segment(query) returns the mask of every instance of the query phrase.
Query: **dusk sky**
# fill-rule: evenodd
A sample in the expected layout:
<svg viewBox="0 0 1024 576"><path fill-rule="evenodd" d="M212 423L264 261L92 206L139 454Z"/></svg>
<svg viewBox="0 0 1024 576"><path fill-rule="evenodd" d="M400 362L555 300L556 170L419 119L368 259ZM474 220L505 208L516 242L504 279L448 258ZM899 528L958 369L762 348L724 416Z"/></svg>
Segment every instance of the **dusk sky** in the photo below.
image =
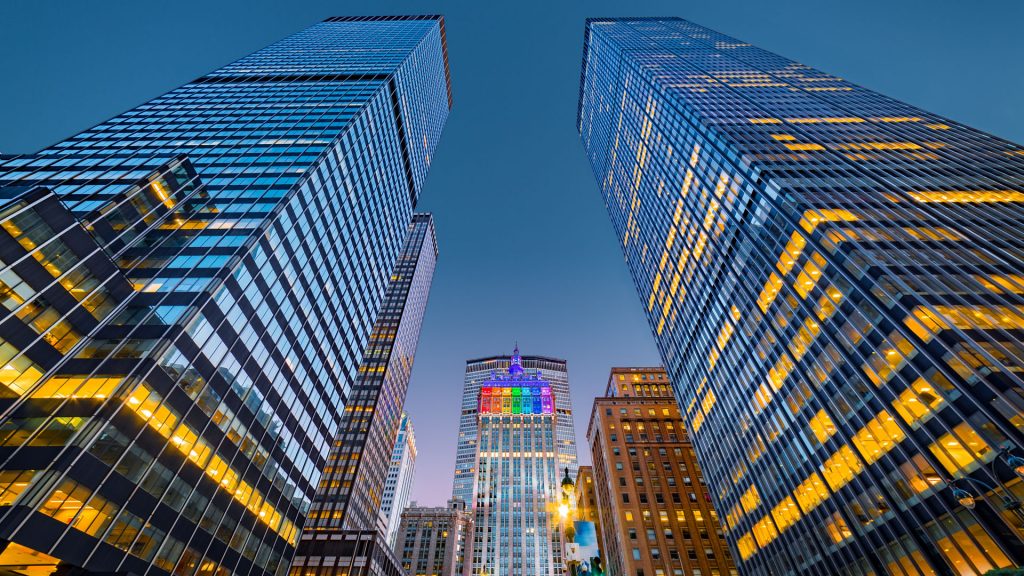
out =
<svg viewBox="0 0 1024 576"><path fill-rule="evenodd" d="M581 463L590 463L585 436L593 396L602 394L610 367L660 363L575 128L584 20L588 16L651 15L683 17L921 107L1015 141L1024 141L1024 45L1020 41L1024 2L903 1L645 2L348 2L304 1L50 2L5 0L0 6L0 153L28 153L78 132L331 15L444 13L455 101L418 208L436 215L440 254L406 407L414 422L419 451L413 500L440 505L450 494L465 359L510 352L517 340L523 352L568 359Z"/></svg>

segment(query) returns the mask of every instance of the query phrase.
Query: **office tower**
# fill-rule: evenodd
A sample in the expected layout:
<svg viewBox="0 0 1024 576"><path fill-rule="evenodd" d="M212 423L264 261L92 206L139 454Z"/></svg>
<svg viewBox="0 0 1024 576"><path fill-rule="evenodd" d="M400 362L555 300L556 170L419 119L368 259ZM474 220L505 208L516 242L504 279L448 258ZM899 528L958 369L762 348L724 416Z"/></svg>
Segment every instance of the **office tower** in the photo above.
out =
<svg viewBox="0 0 1024 576"><path fill-rule="evenodd" d="M535 373L550 386L555 399L557 443L559 470L569 467L570 473L574 478L578 467L577 460L575 432L573 421L567 368L565 360L542 356L519 356L518 345L512 356L497 356L468 360L466 366L453 488L453 497L465 500L472 508L475 477L474 463L476 456L479 393L481 383L496 374L506 372L516 357L522 369Z"/></svg>
<svg viewBox="0 0 1024 576"><path fill-rule="evenodd" d="M574 483L576 500L575 507L576 520L591 522L595 525L598 544L603 546L601 521L597 506L597 501L594 483L593 466L580 466Z"/></svg>
<svg viewBox="0 0 1024 576"><path fill-rule="evenodd" d="M321 575L344 574L402 572L390 553L374 554L373 546L394 544L389 538L387 510L394 498L394 483L390 473L393 446L410 446L414 464L415 450L411 426L402 412L436 262L437 249L433 218L428 214L414 214L405 244L396 264L384 302L373 328L349 402L345 406L339 431L336 436L293 562L297 574L313 573L319 565ZM360 573L356 568L359 556L377 561L378 569L362 563Z"/></svg>
<svg viewBox="0 0 1024 576"><path fill-rule="evenodd" d="M667 19L596 19L587 21L578 128L699 457L744 573L870 574L975 573L1024 562L1017 507L1020 493L1024 357L1022 302L1024 269L1020 256L1024 193L1024 148L683 20Z"/></svg>
<svg viewBox="0 0 1024 576"><path fill-rule="evenodd" d="M737 574L719 520L704 480L666 373L662 368L612 368L605 396L595 399L588 432L593 462L593 477L596 506L602 527L602 546L609 575Z"/></svg>
<svg viewBox="0 0 1024 576"><path fill-rule="evenodd" d="M403 412L398 436L394 444L386 479L380 510L380 516L385 525L385 533L387 542L394 548L402 512L409 503L415 474L415 465L417 452L413 424Z"/></svg>
<svg viewBox="0 0 1024 576"><path fill-rule="evenodd" d="M29 556L40 573L62 562L62 570L148 574L283 574L287 570L377 316L450 105L441 17L386 18L331 18L39 152L0 160L0 253L4 300L0 374L0 499L0 567L22 567Z"/></svg>
<svg viewBox="0 0 1024 576"><path fill-rule="evenodd" d="M462 500L450 499L445 507L419 507L414 504L402 512L395 552L400 558L406 575L460 576L464 574L465 563L473 538L473 515Z"/></svg>
<svg viewBox="0 0 1024 576"><path fill-rule="evenodd" d="M504 374L496 372L478 384L476 461L474 467L474 534L471 574L487 574L491 576L511 576L523 574L554 576L564 574L562 531L557 508L561 501L556 412L557 400L549 383L538 373L524 371L517 348Z"/></svg>

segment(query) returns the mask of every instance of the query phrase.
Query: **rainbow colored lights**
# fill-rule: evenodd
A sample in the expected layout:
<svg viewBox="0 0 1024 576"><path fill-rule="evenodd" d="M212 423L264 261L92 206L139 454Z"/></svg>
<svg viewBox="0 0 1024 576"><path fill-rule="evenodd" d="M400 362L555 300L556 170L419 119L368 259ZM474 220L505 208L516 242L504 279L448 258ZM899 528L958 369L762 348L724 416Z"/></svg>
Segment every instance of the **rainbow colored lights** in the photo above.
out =
<svg viewBox="0 0 1024 576"><path fill-rule="evenodd" d="M554 413L553 402L550 385L542 385L482 386L480 391L479 414L521 414L526 415Z"/></svg>

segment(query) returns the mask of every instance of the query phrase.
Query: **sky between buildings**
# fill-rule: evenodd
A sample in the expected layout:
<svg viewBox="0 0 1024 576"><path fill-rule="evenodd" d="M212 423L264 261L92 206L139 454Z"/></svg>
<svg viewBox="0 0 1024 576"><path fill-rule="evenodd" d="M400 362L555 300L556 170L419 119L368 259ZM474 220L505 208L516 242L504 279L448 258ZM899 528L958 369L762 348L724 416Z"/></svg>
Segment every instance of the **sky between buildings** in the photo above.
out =
<svg viewBox="0 0 1024 576"><path fill-rule="evenodd" d="M524 352L568 359L581 463L590 463L585 437L593 397L602 393L611 365L655 365L660 362L574 127L585 16L679 16L1013 141L1024 142L1024 43L1019 42L1024 4L1016 0L965 1L865 0L857 3L813 0L571 2L564 0L398 2L233 0L52 2L6 0L0 4L0 153L30 152L71 135L331 15L438 13L445 14L455 103L418 207L436 216L440 255L406 406L414 422L419 450L414 498L424 504L441 504L450 494L465 359L510 352L516 339Z"/></svg>

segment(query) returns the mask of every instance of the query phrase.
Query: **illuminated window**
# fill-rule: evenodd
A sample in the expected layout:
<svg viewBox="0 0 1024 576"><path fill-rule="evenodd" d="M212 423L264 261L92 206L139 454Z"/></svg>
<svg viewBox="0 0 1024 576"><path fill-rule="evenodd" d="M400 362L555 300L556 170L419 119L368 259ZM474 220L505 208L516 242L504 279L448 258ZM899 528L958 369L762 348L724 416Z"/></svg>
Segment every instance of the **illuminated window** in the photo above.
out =
<svg viewBox="0 0 1024 576"><path fill-rule="evenodd" d="M759 546L763 548L778 536L778 532L769 515L764 517L752 527L752 532Z"/></svg>
<svg viewBox="0 0 1024 576"><path fill-rule="evenodd" d="M853 535L852 534L844 519L837 511L827 521L826 526L826 530L834 543L839 543Z"/></svg>
<svg viewBox="0 0 1024 576"><path fill-rule="evenodd" d="M966 532L962 530L950 519L946 519L943 523L954 532L948 537L933 526L929 527L931 533L937 542L940 551L954 567L954 571L960 574L984 574L996 568L1009 567L1014 565L979 524L971 517L962 513L958 518L969 527Z"/></svg>
<svg viewBox="0 0 1024 576"><path fill-rule="evenodd" d="M51 377L32 393L32 398L108 398L124 378L118 377L105 378L101 377L69 376L65 377Z"/></svg>
<svg viewBox="0 0 1024 576"><path fill-rule="evenodd" d="M934 191L908 192L909 196L917 202L926 203L992 203L1015 202L1024 202L1024 192L1009 190L974 190L972 191Z"/></svg>
<svg viewBox="0 0 1024 576"><path fill-rule="evenodd" d="M797 232L794 232L780 257L779 261L776 265L782 275L787 275L793 267L806 245L806 241L802 235Z"/></svg>
<svg viewBox="0 0 1024 576"><path fill-rule="evenodd" d="M43 374L42 368L24 356L19 354L19 350L11 344L0 338L0 383L6 386L19 395L24 394Z"/></svg>
<svg viewBox="0 0 1024 576"><path fill-rule="evenodd" d="M794 144L785 144L786 148L795 151L818 151L826 149L822 145L814 143L798 143Z"/></svg>
<svg viewBox="0 0 1024 576"><path fill-rule="evenodd" d="M794 288L802 298L805 298L815 286L821 275L822 271L827 265L826 259L818 253L814 253L809 260L804 266L794 282Z"/></svg>
<svg viewBox="0 0 1024 576"><path fill-rule="evenodd" d="M24 471L16 470L4 470L0 472L0 506L10 506L28 486L37 471L31 470Z"/></svg>
<svg viewBox="0 0 1024 576"><path fill-rule="evenodd" d="M883 410L874 418L866 423L852 438L854 444L867 463L873 463L890 450L898 443L904 439L905 435L893 418L888 412Z"/></svg>
<svg viewBox="0 0 1024 576"><path fill-rule="evenodd" d="M827 483L833 490L837 490L846 484L856 476L862 469L862 464L849 446L844 445L835 452L829 459L825 461L821 467L822 473Z"/></svg>
<svg viewBox="0 0 1024 576"><path fill-rule="evenodd" d="M986 460L991 451L987 443L966 423L960 423L949 432L942 436L934 443L929 446L930 450L949 473L967 472Z"/></svg>
<svg viewBox="0 0 1024 576"><path fill-rule="evenodd" d="M856 221L860 219L857 216L848 210L838 209L819 209L817 210L809 210L805 212L800 222L801 226L809 233L813 232L820 223L825 222L850 221Z"/></svg>
<svg viewBox="0 0 1024 576"><path fill-rule="evenodd" d="M780 501L778 505L772 509L771 514L774 519L777 526L780 531L784 530L796 522L801 518L801 514L792 498L786 497Z"/></svg>
<svg viewBox="0 0 1024 576"><path fill-rule="evenodd" d="M808 513L819 504L829 498L829 493L827 488L821 478L817 473L811 473L807 480L800 484L793 493L798 504L805 514Z"/></svg>
<svg viewBox="0 0 1024 576"><path fill-rule="evenodd" d="M22 574L28 576L47 576L56 571L59 559L15 542L9 542L0 554L0 566L10 570L15 574Z"/></svg>
<svg viewBox="0 0 1024 576"><path fill-rule="evenodd" d="M754 541L753 536L749 533L746 534L737 540L737 545L742 559L745 560L757 551L756 545Z"/></svg>
<svg viewBox="0 0 1024 576"><path fill-rule="evenodd" d="M782 286L782 279L776 273L772 272L766 282L757 302L762 312L766 312L778 294Z"/></svg>
<svg viewBox="0 0 1024 576"><path fill-rule="evenodd" d="M809 428L817 439L819 443L823 443L837 431L833 422L823 408L814 416L809 421Z"/></svg>
<svg viewBox="0 0 1024 576"><path fill-rule="evenodd" d="M934 386L923 378L919 378L912 383L910 387L903 391L892 404L897 413L909 424L914 425L924 421L941 408L945 402Z"/></svg>
<svg viewBox="0 0 1024 576"><path fill-rule="evenodd" d="M761 501L757 490L755 486L751 486L740 498L740 502L745 512L749 514L755 510Z"/></svg>

